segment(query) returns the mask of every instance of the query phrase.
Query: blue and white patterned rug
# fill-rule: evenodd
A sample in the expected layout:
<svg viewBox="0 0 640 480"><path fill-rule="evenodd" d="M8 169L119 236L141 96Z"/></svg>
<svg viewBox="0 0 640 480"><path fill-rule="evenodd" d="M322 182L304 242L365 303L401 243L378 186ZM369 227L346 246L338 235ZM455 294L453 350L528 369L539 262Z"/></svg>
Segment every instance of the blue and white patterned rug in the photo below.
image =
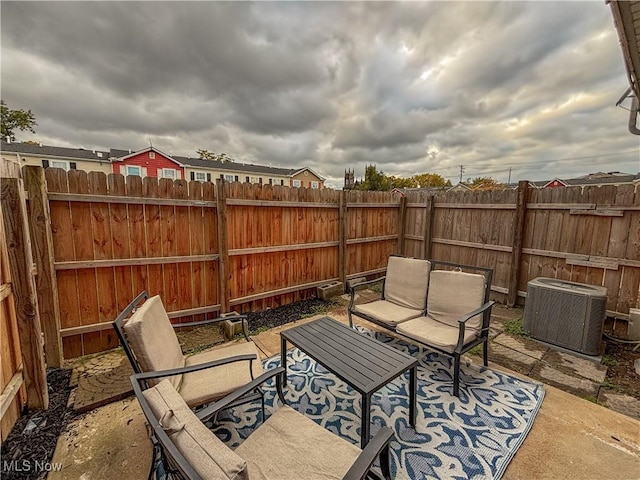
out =
<svg viewBox="0 0 640 480"><path fill-rule="evenodd" d="M378 391L372 398L372 436L382 426L390 426L396 434L391 444L391 469L396 479L499 479L530 430L544 396L543 385L471 364L462 366L460 398L453 397L452 359L375 331L377 339L419 358L418 379L418 410L415 430L408 425L408 375L399 377ZM297 349L288 351L288 384L284 393L288 404L326 428L359 446L360 438L361 398L357 392ZM233 449L240 444L262 422L259 401L221 413L213 431ZM274 410L275 384L271 382L265 386L267 415ZM265 370L279 366L281 359L277 356L264 361ZM366 334L373 335L369 330L360 329Z"/></svg>

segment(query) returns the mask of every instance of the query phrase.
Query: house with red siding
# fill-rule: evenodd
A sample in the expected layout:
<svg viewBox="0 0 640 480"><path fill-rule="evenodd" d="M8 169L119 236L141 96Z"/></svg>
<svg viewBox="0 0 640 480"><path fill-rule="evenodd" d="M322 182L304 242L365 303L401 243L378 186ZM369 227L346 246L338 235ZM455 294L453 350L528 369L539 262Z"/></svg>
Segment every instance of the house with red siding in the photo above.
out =
<svg viewBox="0 0 640 480"><path fill-rule="evenodd" d="M114 173L120 173L124 175L135 175L143 177L149 176L158 178L183 179L185 170L184 165L174 158L151 146L142 150L122 155L122 152L112 150L111 160Z"/></svg>

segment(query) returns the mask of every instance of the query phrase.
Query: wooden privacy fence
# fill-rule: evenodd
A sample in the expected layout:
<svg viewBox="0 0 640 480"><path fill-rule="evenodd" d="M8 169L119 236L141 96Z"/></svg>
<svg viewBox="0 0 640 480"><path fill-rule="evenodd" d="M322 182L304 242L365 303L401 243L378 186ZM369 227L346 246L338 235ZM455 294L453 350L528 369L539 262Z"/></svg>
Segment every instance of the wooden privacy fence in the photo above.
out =
<svg viewBox="0 0 640 480"><path fill-rule="evenodd" d="M637 185L576 187L545 189L528 188L527 182L521 182L517 190L482 192L452 192L429 196L423 193L411 192L407 195L407 221L403 253L412 256L421 256L494 268L494 297L505 304L524 303L528 281L540 276L604 286L608 289L608 315L614 319L628 320L629 309L640 306L640 193ZM613 322L618 334L626 333L626 322Z"/></svg>
<svg viewBox="0 0 640 480"><path fill-rule="evenodd" d="M637 305L640 282L640 197L632 186L534 190L522 182L516 190L488 192L453 192L434 195L412 192L403 198L387 192L348 192L220 182L216 184L123 176L116 174L48 169L44 176L38 166L25 176L32 211L50 212L50 226L31 220L33 243L37 247L38 292L48 363L54 364L64 358L100 351L118 345L110 322L141 289L161 296L174 321L197 319L233 310L244 312L271 308L315 295L316 287L332 281L344 282L353 277L378 275L384 271L389 254L399 253L494 268L493 298L508 304L522 303L528 281L540 275L607 286L609 293L608 312L617 319L627 319L629 308Z"/></svg>
<svg viewBox="0 0 640 480"><path fill-rule="evenodd" d="M50 228L33 227L34 242L50 250L49 255L39 255L38 274L53 281L50 286L39 289L41 309L48 312L44 333L48 359L53 362L114 347L118 344L110 323L139 291L146 289L151 295L160 294L170 315L176 321L197 319L230 311L261 310L316 295L316 287L330 282L383 272L389 255L400 250L402 224L399 207L403 202L389 193L345 192L323 189L295 189L281 186L177 181L73 170L47 169L43 175L38 167L30 167L33 173L26 175L30 201L34 205L46 203L50 212Z"/></svg>

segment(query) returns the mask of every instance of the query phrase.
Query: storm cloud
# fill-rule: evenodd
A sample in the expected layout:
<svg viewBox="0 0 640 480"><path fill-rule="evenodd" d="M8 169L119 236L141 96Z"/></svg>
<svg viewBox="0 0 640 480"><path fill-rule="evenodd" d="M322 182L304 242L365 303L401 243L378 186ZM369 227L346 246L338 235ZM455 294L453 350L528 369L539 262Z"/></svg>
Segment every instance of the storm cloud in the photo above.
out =
<svg viewBox="0 0 640 480"><path fill-rule="evenodd" d="M456 182L459 164L465 166L464 179L487 175L506 182L511 168L511 180L577 176L596 171L640 172L640 140L626 131L628 113L614 104L628 86L622 56L609 8L602 2L405 2L399 3L313 2L3 2L1 25L1 95L10 108L32 109L38 121L37 134L18 134L18 140L33 139L52 145L92 148L143 149L150 141L163 151L192 156L197 148L226 153L240 161L287 167L309 166L327 178L328 185L340 188L345 167L362 176L366 164L374 163L387 174L405 176L427 172L438 173Z"/></svg>

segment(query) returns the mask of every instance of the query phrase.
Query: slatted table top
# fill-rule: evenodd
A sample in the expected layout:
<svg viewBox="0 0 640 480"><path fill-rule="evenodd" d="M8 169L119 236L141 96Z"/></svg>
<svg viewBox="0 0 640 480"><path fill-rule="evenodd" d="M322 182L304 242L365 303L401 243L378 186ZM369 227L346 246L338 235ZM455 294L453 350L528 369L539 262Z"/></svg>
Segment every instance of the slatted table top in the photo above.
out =
<svg viewBox="0 0 640 480"><path fill-rule="evenodd" d="M323 317L315 321L281 332L281 337L297 347L337 376L352 386L362 394L369 394L375 391L403 372L417 365L417 359L357 331L329 317Z"/></svg>

